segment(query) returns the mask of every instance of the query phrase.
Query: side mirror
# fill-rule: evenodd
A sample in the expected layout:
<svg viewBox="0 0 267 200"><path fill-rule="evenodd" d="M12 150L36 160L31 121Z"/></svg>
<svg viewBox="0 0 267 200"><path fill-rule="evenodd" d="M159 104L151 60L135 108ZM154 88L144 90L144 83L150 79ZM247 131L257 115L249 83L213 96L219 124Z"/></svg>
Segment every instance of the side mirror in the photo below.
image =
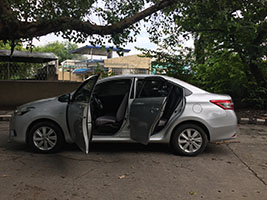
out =
<svg viewBox="0 0 267 200"><path fill-rule="evenodd" d="M70 101L70 97L71 97L70 93L66 93L68 94L65 94L61 96L58 97L58 101L63 102L69 102Z"/></svg>

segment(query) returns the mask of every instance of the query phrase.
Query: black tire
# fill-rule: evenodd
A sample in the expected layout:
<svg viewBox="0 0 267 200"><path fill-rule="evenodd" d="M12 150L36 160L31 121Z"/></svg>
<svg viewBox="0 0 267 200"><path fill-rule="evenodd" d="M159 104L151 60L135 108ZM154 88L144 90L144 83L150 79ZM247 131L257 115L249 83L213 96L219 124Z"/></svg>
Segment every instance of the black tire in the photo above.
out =
<svg viewBox="0 0 267 200"><path fill-rule="evenodd" d="M41 153L54 153L60 150L65 142L65 140L62 132L59 126L56 124L50 121L40 121L42 122L38 122L32 126L29 132L28 138L28 142L34 152ZM40 135L44 130L45 133L45 137L44 135ZM41 143L43 140L43 149ZM48 131L52 130L52 132ZM45 145L46 142L46 147Z"/></svg>
<svg viewBox="0 0 267 200"><path fill-rule="evenodd" d="M175 129L173 133L171 138L170 145L174 153L179 155L186 156L195 156L203 152L205 149L207 145L208 141L207 136L204 130L199 126L195 124L189 123L180 126ZM191 135L191 137L189 137L188 138L188 134ZM195 133L195 138L193 137L192 136L194 136ZM185 136L187 136L187 140L186 138Z"/></svg>

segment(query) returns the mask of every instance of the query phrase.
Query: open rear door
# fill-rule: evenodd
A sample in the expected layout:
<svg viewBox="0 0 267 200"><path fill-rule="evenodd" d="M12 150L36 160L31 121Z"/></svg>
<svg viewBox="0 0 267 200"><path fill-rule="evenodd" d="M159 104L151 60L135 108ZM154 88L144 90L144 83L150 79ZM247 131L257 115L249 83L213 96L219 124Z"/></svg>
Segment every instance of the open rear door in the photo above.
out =
<svg viewBox="0 0 267 200"><path fill-rule="evenodd" d="M130 131L131 139L143 144L148 144L150 137L164 110L166 104L166 100L169 93L169 89L166 83L167 82L164 78L158 77L149 77L144 80L143 85L140 92L134 100L131 105L130 112Z"/></svg>
<svg viewBox="0 0 267 200"><path fill-rule="evenodd" d="M89 150L89 144L91 139L92 127L90 107L90 99L96 83L99 77L99 74L90 77L83 83L81 85L76 91L73 95L69 103L67 113L68 126L72 140L78 145L81 150L87 154L88 154Z"/></svg>

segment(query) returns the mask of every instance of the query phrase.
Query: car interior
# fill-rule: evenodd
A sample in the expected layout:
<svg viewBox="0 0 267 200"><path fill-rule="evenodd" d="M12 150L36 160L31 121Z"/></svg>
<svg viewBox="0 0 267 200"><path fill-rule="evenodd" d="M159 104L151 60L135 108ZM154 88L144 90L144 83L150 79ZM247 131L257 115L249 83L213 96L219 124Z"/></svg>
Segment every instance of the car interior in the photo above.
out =
<svg viewBox="0 0 267 200"><path fill-rule="evenodd" d="M169 120L177 106L182 106L181 101L183 98L183 90L180 88L176 86L172 86L172 87L168 95L167 100L164 111L163 112L162 116L159 121L155 129L154 133L158 132L163 129Z"/></svg>
<svg viewBox="0 0 267 200"><path fill-rule="evenodd" d="M141 91L141 86L139 86L144 84L137 84L137 90L138 90L140 94L136 93L142 98L151 97L167 97L165 105L162 116L161 117L154 130L153 134L157 133L158 132L163 129L169 120L177 106L182 106L181 101L183 98L183 89L177 86L176 86L165 80L147 80ZM139 80L142 81L143 83L143 80Z"/></svg>
<svg viewBox="0 0 267 200"><path fill-rule="evenodd" d="M106 82L96 85L92 98L92 119L94 123L93 134L96 135L114 135L120 128L122 124L128 105L129 93L132 81L131 79L120 79ZM166 95L167 98L164 110L162 115L153 133L154 134L162 130L167 123L173 113L175 109L179 104L183 98L183 89L170 83L166 81L149 81L144 84L144 79L138 79L136 89L136 96L142 98L165 97Z"/></svg>
<svg viewBox="0 0 267 200"><path fill-rule="evenodd" d="M120 79L122 80L117 80L105 82L100 84L96 85L93 95L92 104L92 118L94 122L93 135L112 135L116 133L120 128L123 122L124 116L127 108L130 88L131 86L131 79Z"/></svg>

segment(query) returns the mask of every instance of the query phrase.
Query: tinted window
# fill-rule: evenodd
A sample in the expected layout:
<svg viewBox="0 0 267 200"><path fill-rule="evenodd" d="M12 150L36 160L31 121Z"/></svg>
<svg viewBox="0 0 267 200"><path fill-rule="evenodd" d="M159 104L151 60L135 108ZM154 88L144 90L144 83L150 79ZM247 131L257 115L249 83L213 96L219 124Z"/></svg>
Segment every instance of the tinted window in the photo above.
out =
<svg viewBox="0 0 267 200"><path fill-rule="evenodd" d="M144 79L138 79L136 83L136 95L137 97L140 93L140 91L143 85L144 81Z"/></svg>
<svg viewBox="0 0 267 200"><path fill-rule="evenodd" d="M83 102L89 102L91 94L92 91L97 80L98 76L93 77L92 79L88 80L88 82L79 88L75 93L72 100L74 101Z"/></svg>
<svg viewBox="0 0 267 200"><path fill-rule="evenodd" d="M131 80L129 79L123 79L121 80L109 81L96 85L95 92L98 96L110 96L123 95L128 92L129 92L130 87L131 83Z"/></svg>
<svg viewBox="0 0 267 200"><path fill-rule="evenodd" d="M144 84L143 85L143 89L142 87L141 92L139 96L140 97L144 98L147 97L164 97L168 96L168 95L170 91L172 86L167 81L159 79L160 80L154 79L156 80L145 80Z"/></svg>

